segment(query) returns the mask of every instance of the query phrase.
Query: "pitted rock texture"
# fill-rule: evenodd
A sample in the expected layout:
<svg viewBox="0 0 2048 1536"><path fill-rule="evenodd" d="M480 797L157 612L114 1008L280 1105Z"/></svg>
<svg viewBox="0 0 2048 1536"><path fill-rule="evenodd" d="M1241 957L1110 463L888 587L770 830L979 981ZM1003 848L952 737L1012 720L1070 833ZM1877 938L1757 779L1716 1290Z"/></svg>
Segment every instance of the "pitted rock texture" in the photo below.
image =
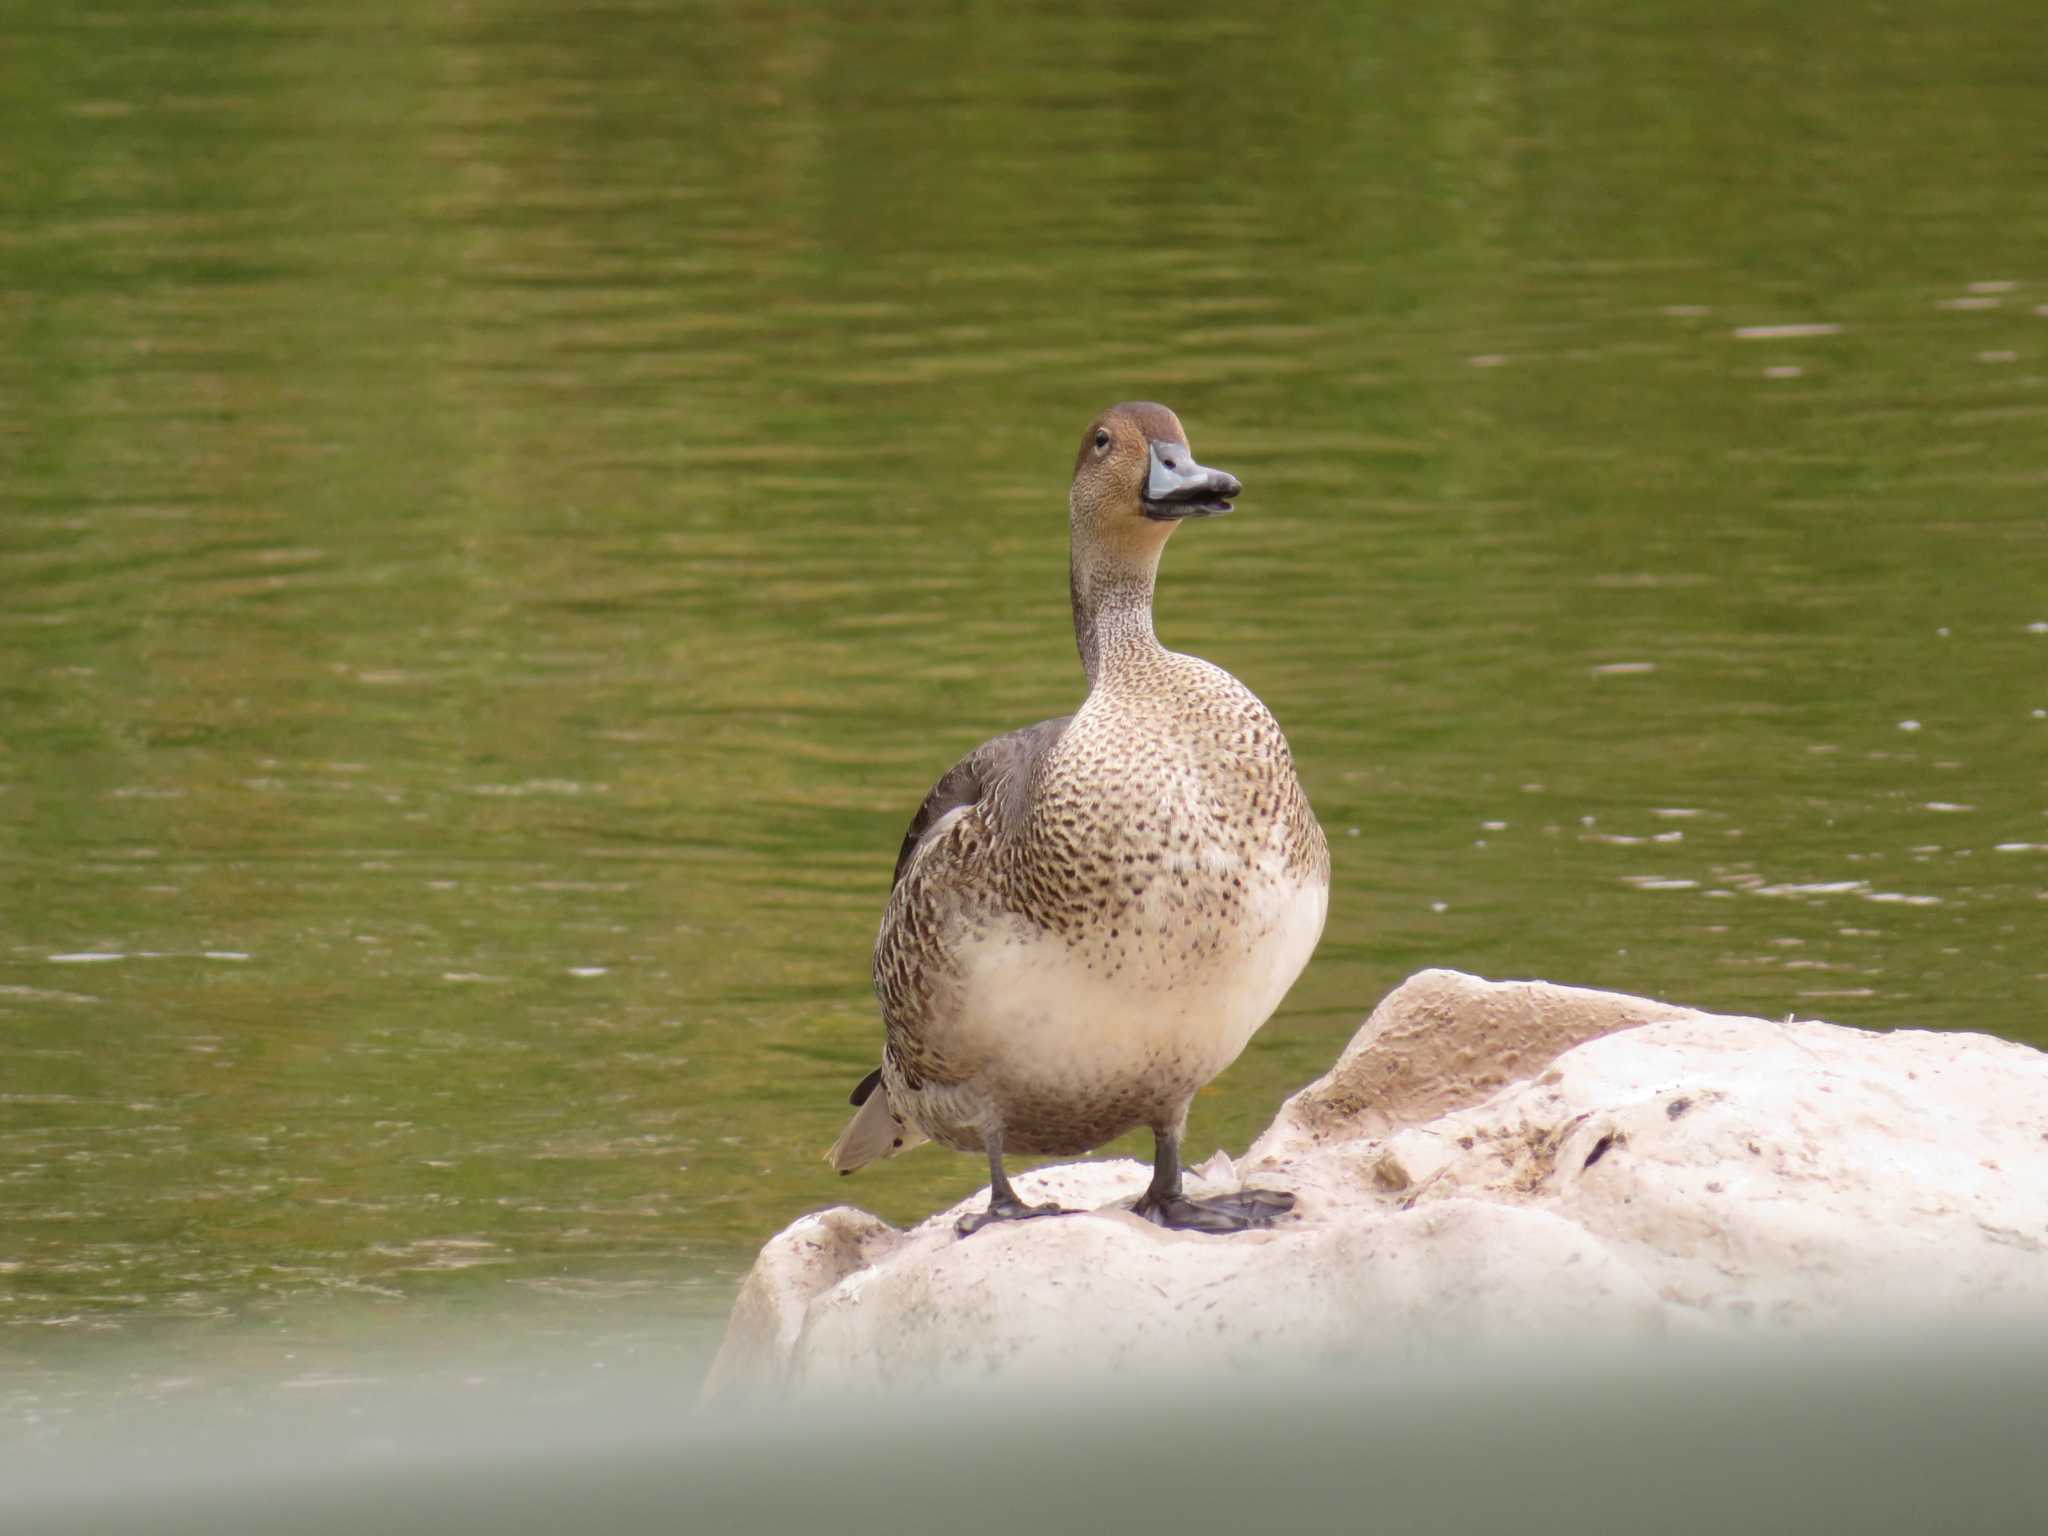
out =
<svg viewBox="0 0 2048 1536"><path fill-rule="evenodd" d="M742 1290L707 1396L950 1388L1001 1378L1077 1383L1148 1370L1249 1369L1443 1357L1547 1344L1564 1335L1617 1344L1666 1338L1810 1336L1845 1329L2048 1319L2048 1054L1973 1033L1891 1032L1713 1015L1617 994L1425 971L1389 994L1325 1077L1293 1096L1240 1164L1219 1153L1189 1178L1197 1195L1253 1184L1295 1191L1297 1211L1273 1229L1224 1237L1158 1230L1118 1207L1144 1187L1149 1170L1128 1160L1047 1167L1015 1181L1026 1201L1056 1200L1086 1213L996 1226L963 1241L951 1223L987 1199L980 1193L906 1232L845 1206L803 1218L767 1244Z"/></svg>

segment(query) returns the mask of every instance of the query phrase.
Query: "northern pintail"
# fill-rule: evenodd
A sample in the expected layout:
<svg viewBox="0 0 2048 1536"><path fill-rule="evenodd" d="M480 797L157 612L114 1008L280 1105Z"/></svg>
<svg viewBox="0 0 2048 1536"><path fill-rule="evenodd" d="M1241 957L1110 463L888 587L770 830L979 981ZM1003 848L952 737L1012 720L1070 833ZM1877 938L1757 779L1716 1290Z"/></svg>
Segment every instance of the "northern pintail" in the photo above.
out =
<svg viewBox="0 0 2048 1536"><path fill-rule="evenodd" d="M857 1112L827 1156L845 1174L924 1139L988 1155L990 1207L959 1222L960 1230L1060 1211L1022 1202L1005 1176L1003 1154L1080 1154L1142 1124L1155 1134L1154 1176L1133 1209L1161 1226L1225 1233L1267 1224L1294 1204L1292 1195L1264 1189L1204 1200L1184 1194L1179 1150L1191 1098L1232 1062L1286 994L1315 949L1328 911L1328 844L1298 782L1285 736L1263 702L1226 670L1161 646L1153 631L1152 596L1161 550L1182 520L1229 512L1240 481L1196 462L1176 414L1155 403L1122 403L1100 414L1083 435L1070 490L1072 614L1090 691L1076 713L1000 736L975 749L937 781L904 836L872 967L886 1029L883 1063L853 1092Z"/></svg>

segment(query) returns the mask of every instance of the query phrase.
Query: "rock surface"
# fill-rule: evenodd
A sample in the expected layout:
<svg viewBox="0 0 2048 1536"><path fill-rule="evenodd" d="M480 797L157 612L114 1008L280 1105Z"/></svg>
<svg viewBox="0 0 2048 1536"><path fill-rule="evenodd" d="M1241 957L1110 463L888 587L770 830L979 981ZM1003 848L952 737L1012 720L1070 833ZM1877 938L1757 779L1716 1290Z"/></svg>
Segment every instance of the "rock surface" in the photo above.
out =
<svg viewBox="0 0 2048 1536"><path fill-rule="evenodd" d="M1073 1384L1164 1368L1324 1365L1526 1348L1565 1333L1597 1342L1777 1335L1917 1323L2048 1320L2048 1054L1985 1035L1854 1029L1713 1015L1615 994L1429 970L1387 996L1327 1075L1291 1098L1240 1165L1219 1153L1189 1179L1196 1194L1253 1182L1296 1192L1297 1212L1272 1230L1222 1237L1162 1231L1114 1206L1142 1190L1150 1170L1129 1159L1046 1168L1015 1180L1024 1199L1084 1208L1086 1214L992 1227L964 1242L951 1227L986 1191L906 1232L847 1206L804 1217L766 1244L740 1294L706 1396L965 1386L992 1376Z"/></svg>

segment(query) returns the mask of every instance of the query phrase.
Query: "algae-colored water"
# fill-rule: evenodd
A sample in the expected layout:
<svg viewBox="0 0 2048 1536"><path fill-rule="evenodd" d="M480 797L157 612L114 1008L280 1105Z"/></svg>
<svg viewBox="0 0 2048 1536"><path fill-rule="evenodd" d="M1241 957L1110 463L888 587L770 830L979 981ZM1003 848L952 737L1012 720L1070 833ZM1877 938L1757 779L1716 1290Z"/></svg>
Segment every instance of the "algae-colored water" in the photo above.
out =
<svg viewBox="0 0 2048 1536"><path fill-rule="evenodd" d="M51 1425L108 1372L149 1398L236 1366L313 1382L372 1376L449 1339L507 1362L531 1345L684 1367L761 1239L803 1211L850 1195L900 1221L958 1199L982 1172L932 1150L839 1183L819 1159L880 1039L865 968L898 837L930 780L984 736L1073 707L1082 686L1066 618L1064 485L1077 432L1109 400L1160 398L1247 488L1238 515L1177 536L1161 581L1161 634L1250 682L1285 725L1337 859L1328 936L1284 1009L1195 1108L1190 1149L1242 1146L1402 976L1431 964L1619 988L1726 1010L2048 1038L2048 114L2036 6L1634 4L1122 8L138 3L16 6L0 68L0 1327L11 1425Z"/></svg>

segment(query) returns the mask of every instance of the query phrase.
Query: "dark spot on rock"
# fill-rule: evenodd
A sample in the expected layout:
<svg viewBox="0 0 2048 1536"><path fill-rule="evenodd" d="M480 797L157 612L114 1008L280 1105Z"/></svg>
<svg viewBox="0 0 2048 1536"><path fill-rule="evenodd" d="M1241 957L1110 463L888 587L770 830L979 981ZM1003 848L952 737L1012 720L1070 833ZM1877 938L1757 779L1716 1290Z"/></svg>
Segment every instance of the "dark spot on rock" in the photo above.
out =
<svg viewBox="0 0 2048 1536"><path fill-rule="evenodd" d="M1620 1139L1617 1134L1609 1132L1600 1136L1587 1156L1581 1169L1589 1169L1601 1160Z"/></svg>
<svg viewBox="0 0 2048 1536"><path fill-rule="evenodd" d="M1760 1155L1760 1148L1753 1141L1747 1143L1747 1150L1753 1155Z"/></svg>
<svg viewBox="0 0 2048 1536"><path fill-rule="evenodd" d="M1470 1136L1459 1137L1459 1143L1460 1147L1466 1150L1471 1150L1474 1145L1474 1138Z"/></svg>
<svg viewBox="0 0 2048 1536"><path fill-rule="evenodd" d="M1682 1096L1673 1100L1667 1105L1666 1112L1668 1119L1674 1121L1683 1116L1692 1106L1691 1098Z"/></svg>

